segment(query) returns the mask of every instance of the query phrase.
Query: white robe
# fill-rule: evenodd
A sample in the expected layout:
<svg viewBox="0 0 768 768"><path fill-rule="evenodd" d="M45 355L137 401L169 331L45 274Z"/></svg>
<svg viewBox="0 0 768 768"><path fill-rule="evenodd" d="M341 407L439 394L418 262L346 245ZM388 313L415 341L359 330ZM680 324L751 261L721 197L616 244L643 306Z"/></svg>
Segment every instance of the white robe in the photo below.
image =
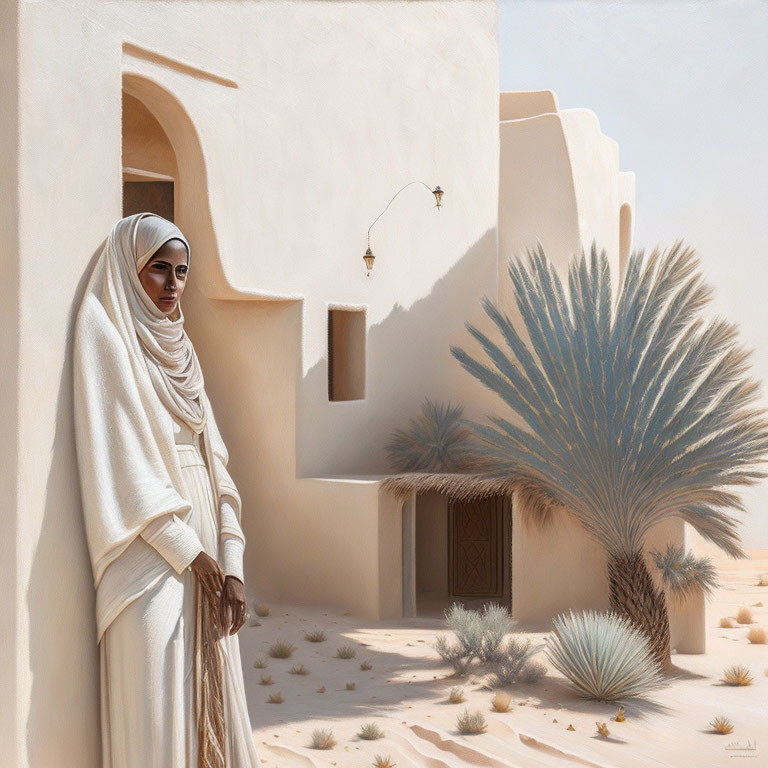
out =
<svg viewBox="0 0 768 768"><path fill-rule="evenodd" d="M154 520L105 571L98 589L103 614L108 620L100 640L101 680L101 709L104 768L197 768L195 702L196 577L187 566L202 549L218 560L224 572L242 578L243 535L229 496L216 505L203 455L198 446L199 436L174 418L174 436L184 483L180 491L191 507L183 518L172 513ZM236 634L221 639L226 737L225 748L227 768L253 768L259 766L246 704L238 638ZM216 467L219 483L228 488L232 481L219 461ZM137 570L154 576L135 581Z"/></svg>

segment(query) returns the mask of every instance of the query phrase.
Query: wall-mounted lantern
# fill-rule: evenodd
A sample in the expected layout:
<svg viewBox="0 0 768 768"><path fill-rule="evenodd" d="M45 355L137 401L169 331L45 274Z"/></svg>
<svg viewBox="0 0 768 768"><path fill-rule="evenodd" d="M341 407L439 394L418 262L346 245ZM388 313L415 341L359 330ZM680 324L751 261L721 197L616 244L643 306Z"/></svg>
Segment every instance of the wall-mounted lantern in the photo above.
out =
<svg viewBox="0 0 768 768"><path fill-rule="evenodd" d="M394 195L381 213L377 216L368 229L368 247L363 257L369 278L374 264L375 256L370 247L370 234L373 226L386 211L394 200L404 189L413 184L421 184L429 190L434 196L436 200L435 207L439 210L441 207L441 202L444 192L439 185L433 189L423 182L416 180L407 184L403 187Z"/></svg>

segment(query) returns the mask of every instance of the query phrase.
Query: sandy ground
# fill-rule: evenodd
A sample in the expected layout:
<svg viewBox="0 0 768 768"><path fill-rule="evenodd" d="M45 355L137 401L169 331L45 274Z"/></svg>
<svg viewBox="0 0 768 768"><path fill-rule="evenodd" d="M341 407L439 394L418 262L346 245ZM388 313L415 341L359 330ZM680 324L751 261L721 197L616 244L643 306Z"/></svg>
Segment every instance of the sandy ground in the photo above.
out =
<svg viewBox="0 0 768 768"><path fill-rule="evenodd" d="M617 706L587 701L573 694L561 675L550 667L546 677L534 685L513 685L506 689L514 698L509 713L495 713L491 707L492 692L483 688L484 675L454 678L430 644L445 627L440 619L412 619L366 623L352 616L313 607L272 604L270 616L257 619L261 626L245 627L240 632L242 657L250 712L258 753L265 768L328 766L366 768L374 765L374 755L389 756L397 768L584 766L648 767L655 766L714 768L748 760L751 766L768 766L768 645L755 645L746 640L747 626L722 630L718 625L721 616L735 616L738 606L751 606L756 624L768 628L768 587L757 587L758 574L768 573L768 550L750 550L750 561L718 560L722 584L707 607L707 654L672 656L678 673L668 687L625 705L626 722L613 722ZM489 727L485 733L465 736L456 731L456 718L466 707L483 711ZM738 663L748 666L755 680L749 687L732 687L719 682L724 667ZM328 751L309 748L311 733L316 728L331 728L338 744ZM290 659L273 659L266 654L271 643L281 637L298 647ZM385 738L366 742L355 735L362 724L374 721L382 728ZM736 729L728 736L712 733L708 721L721 714L731 719ZM345 643L356 646L357 656L349 660L335 659L336 649ZM464 688L466 703L448 704L446 695L453 686ZM329 638L320 644L305 641L304 632L322 628ZM607 739L596 734L595 720L606 721L611 733ZM266 669L255 669L252 662L260 655L268 657ZM280 691L285 703L266 703L270 693ZM288 673L298 663L310 671L304 676ZM262 673L273 676L271 687L258 684ZM537 644L545 634L526 633ZM373 664L369 671L359 669L363 660ZM346 682L355 682L355 690L346 690Z"/></svg>

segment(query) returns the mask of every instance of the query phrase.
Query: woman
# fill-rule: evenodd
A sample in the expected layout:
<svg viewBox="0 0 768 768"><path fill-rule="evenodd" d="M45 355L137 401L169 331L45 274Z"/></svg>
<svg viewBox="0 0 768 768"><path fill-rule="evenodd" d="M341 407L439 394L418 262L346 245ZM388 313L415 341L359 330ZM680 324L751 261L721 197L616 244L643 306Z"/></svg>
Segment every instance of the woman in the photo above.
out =
<svg viewBox="0 0 768 768"><path fill-rule="evenodd" d="M140 213L117 221L95 266L77 316L74 345L74 394L76 442L87 537L97 593L97 631L101 669L101 722L104 768L252 768L259 765L247 711L237 635L246 613L242 568L244 539L240 523L241 498L226 468L228 454L217 427L195 351L184 329L180 300L189 273L190 247L180 230L172 223L152 213Z"/></svg>

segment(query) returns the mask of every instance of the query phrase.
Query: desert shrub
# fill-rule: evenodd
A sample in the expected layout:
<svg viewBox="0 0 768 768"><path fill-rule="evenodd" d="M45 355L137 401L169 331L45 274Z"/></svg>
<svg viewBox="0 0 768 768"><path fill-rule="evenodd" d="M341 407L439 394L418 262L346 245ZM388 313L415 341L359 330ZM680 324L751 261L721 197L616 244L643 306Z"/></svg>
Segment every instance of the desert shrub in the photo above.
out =
<svg viewBox="0 0 768 768"><path fill-rule="evenodd" d="M269 647L269 655L274 658L289 658L296 649L296 646L282 639L278 639Z"/></svg>
<svg viewBox="0 0 768 768"><path fill-rule="evenodd" d="M280 691L269 694L268 703L283 703L284 700Z"/></svg>
<svg viewBox="0 0 768 768"><path fill-rule="evenodd" d="M498 691L494 696L492 700L492 708L497 712L508 712L511 704L511 696L507 693L503 691Z"/></svg>
<svg viewBox="0 0 768 768"><path fill-rule="evenodd" d="M337 651L336 658L343 659L350 659L356 657L356 651L354 647L348 644L338 648Z"/></svg>
<svg viewBox="0 0 768 768"><path fill-rule="evenodd" d="M463 734L476 734L481 733L486 730L487 726L483 713L479 710L471 713L467 708L457 717L457 730Z"/></svg>
<svg viewBox="0 0 768 768"><path fill-rule="evenodd" d="M753 627L748 630L747 637L750 643L755 644L765 644L768 642L768 638L765 627Z"/></svg>
<svg viewBox="0 0 768 768"><path fill-rule="evenodd" d="M465 697L463 689L457 687L453 687L449 693L448 701L452 704L461 703L465 701Z"/></svg>
<svg viewBox="0 0 768 768"><path fill-rule="evenodd" d="M748 669L742 665L732 665L724 670L722 681L731 686L747 686L752 684L753 679Z"/></svg>
<svg viewBox="0 0 768 768"><path fill-rule="evenodd" d="M324 642L327 638L326 633L322 630L315 630L305 633L304 639L310 642Z"/></svg>
<svg viewBox="0 0 768 768"><path fill-rule="evenodd" d="M519 681L526 684L534 684L546 675L547 667L539 661L528 661L523 667L518 677Z"/></svg>
<svg viewBox="0 0 768 768"><path fill-rule="evenodd" d="M607 726L607 723L605 722L596 721L596 728L597 732L600 736L607 737L611 734Z"/></svg>
<svg viewBox="0 0 768 768"><path fill-rule="evenodd" d="M268 664L267 659L263 655L259 655L256 659L253 664L254 668L259 669L267 668Z"/></svg>
<svg viewBox="0 0 768 768"><path fill-rule="evenodd" d="M356 735L361 739L366 740L376 740L384 737L384 733L376 722L372 722L363 725L360 730Z"/></svg>
<svg viewBox="0 0 768 768"><path fill-rule="evenodd" d="M270 613L270 609L269 605L262 603L255 603L254 608L254 612L257 616L262 617L267 617Z"/></svg>
<svg viewBox="0 0 768 768"><path fill-rule="evenodd" d="M313 729L311 736L311 741L310 748L317 749L330 749L337 744L336 740L331 729Z"/></svg>
<svg viewBox="0 0 768 768"><path fill-rule="evenodd" d="M373 768L396 768L396 763L392 762L391 757L387 755L388 756L381 756L377 754L374 758Z"/></svg>
<svg viewBox="0 0 768 768"><path fill-rule="evenodd" d="M373 668L371 663L367 661L363 661L360 665L360 669L363 671L367 671Z"/></svg>
<svg viewBox="0 0 768 768"><path fill-rule="evenodd" d="M736 621L740 624L750 624L754 622L753 615L751 611L748 607L741 606L737 612Z"/></svg>
<svg viewBox="0 0 768 768"><path fill-rule="evenodd" d="M493 663L505 655L501 645L504 635L513 629L515 623L505 607L492 602L484 605L482 612L466 609L459 603L454 603L444 613L447 626L454 634L454 642L450 642L447 635L439 635L432 647L454 670L456 675L464 675L474 659L478 658L481 663Z"/></svg>
<svg viewBox="0 0 768 768"><path fill-rule="evenodd" d="M274 682L271 676L272 675L268 675L262 674L260 678L260 685L264 685L266 686L273 685Z"/></svg>
<svg viewBox="0 0 768 768"><path fill-rule="evenodd" d="M720 619L719 626L722 628L734 628L736 625L735 621L730 617L723 617Z"/></svg>
<svg viewBox="0 0 768 768"><path fill-rule="evenodd" d="M345 688L346 686L346 690L355 690L356 686L356 682L347 682Z"/></svg>
<svg viewBox="0 0 768 768"><path fill-rule="evenodd" d="M725 716L716 716L710 723L713 730L721 734L729 734L733 731L734 727L733 723Z"/></svg>
<svg viewBox="0 0 768 768"><path fill-rule="evenodd" d="M545 646L543 644L533 646L529 638L523 640L512 636L506 644L499 649L490 663L493 684L501 687L518 681L526 667L530 664L530 658ZM529 667L528 673L530 678L535 678L535 669Z"/></svg>
<svg viewBox="0 0 768 768"><path fill-rule="evenodd" d="M648 638L626 618L612 612L583 611L577 614L570 610L568 617L562 613L553 619L553 633L546 638L547 654L551 664L566 677L577 692L582 696L603 701L611 701L629 696L639 695L663 685L662 673L654 659Z"/></svg>
<svg viewBox="0 0 768 768"><path fill-rule="evenodd" d="M761 574L758 579L757 586L768 586L768 574Z"/></svg>
<svg viewBox="0 0 768 768"><path fill-rule="evenodd" d="M309 670L302 664L298 665L294 665L289 671L290 674L299 675L305 675L309 674Z"/></svg>
<svg viewBox="0 0 768 768"><path fill-rule="evenodd" d="M326 687L324 686L322 686L316 690L316 692L321 694L325 692L326 691Z"/></svg>

